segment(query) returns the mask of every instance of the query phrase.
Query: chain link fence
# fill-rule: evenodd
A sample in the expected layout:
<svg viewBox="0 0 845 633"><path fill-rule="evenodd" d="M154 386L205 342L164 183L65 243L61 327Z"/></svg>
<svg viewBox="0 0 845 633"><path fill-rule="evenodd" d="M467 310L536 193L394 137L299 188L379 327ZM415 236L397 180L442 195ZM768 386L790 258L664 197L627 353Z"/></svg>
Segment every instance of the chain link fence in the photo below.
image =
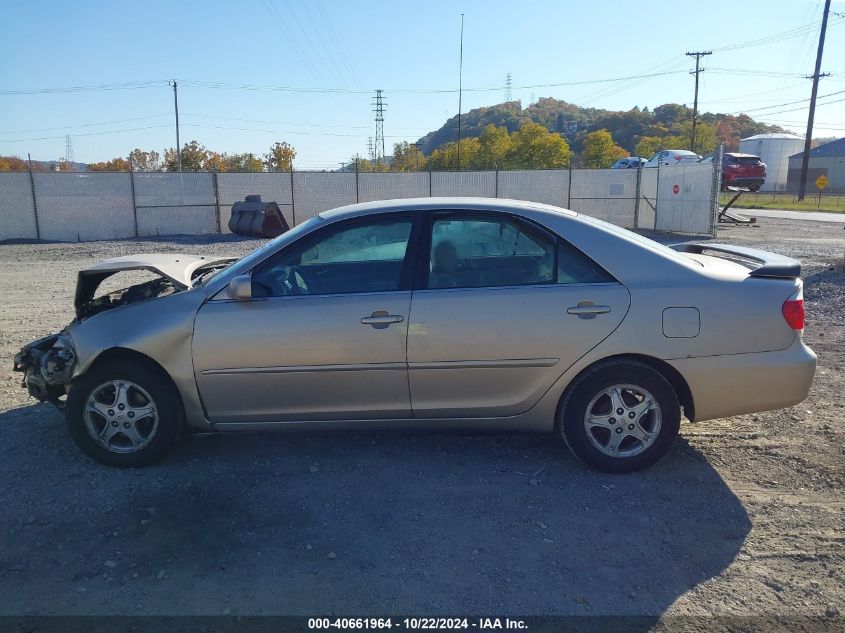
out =
<svg viewBox="0 0 845 633"><path fill-rule="evenodd" d="M263 173L169 172L161 173L45 172L0 174L0 239L40 239L60 241L83 241L162 235L227 233L231 205L253 193L279 205L289 225L294 226L326 210L353 203L396 198L462 196L521 199L563 207L625 227L708 235L714 234L718 186L717 168L710 164L691 164L654 169L590 170L584 169L430 172L291 172Z"/></svg>

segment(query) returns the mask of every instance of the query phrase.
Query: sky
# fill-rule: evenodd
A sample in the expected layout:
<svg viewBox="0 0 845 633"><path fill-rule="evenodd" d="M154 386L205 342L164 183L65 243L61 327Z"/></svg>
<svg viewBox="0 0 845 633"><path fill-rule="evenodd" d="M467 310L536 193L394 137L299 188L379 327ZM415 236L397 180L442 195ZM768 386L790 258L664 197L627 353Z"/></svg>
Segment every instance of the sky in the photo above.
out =
<svg viewBox="0 0 845 633"><path fill-rule="evenodd" d="M822 0L746 0L742 2L525 0L519 3L490 0L363 1L333 0L151 0L136 2L6 2L0 27L0 153L50 161L64 157L69 134L76 162L94 162L127 155L133 148L162 150L176 145L172 80L178 81L181 143L194 139L217 152L264 154L275 141L288 141L296 150L295 169L336 169L356 154L367 156L367 139L376 133L371 103L376 89L384 89L387 154L395 141L413 142L458 113L460 18L464 14L462 111L503 102L506 74L512 74L512 95L525 105L541 97L555 97L583 106L620 110L672 102L693 105L693 61L685 52L713 50L703 61L699 110L748 115L804 134L814 61L823 6ZM814 137L845 136L845 0L832 3L822 69L831 75L821 80L817 110Z"/></svg>

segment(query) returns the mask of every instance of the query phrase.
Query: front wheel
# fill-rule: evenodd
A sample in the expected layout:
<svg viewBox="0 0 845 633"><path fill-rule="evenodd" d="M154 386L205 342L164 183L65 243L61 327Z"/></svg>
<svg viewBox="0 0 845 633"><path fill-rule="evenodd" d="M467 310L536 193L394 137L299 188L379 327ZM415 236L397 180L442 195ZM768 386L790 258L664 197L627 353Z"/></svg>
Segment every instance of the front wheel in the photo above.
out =
<svg viewBox="0 0 845 633"><path fill-rule="evenodd" d="M125 467L136 467L149 465L163 458L175 444L179 436L183 418L180 398L175 388L159 368L142 362L128 361L107 363L93 369L74 382L68 395L65 413L71 436L80 449L97 461L107 465Z"/></svg>
<svg viewBox="0 0 845 633"><path fill-rule="evenodd" d="M670 383L656 370L639 361L610 361L588 371L573 384L559 411L558 427L571 450L582 461L593 468L610 473L626 473L646 468L660 459L668 451L678 434L680 423L680 405L676 394Z"/></svg>

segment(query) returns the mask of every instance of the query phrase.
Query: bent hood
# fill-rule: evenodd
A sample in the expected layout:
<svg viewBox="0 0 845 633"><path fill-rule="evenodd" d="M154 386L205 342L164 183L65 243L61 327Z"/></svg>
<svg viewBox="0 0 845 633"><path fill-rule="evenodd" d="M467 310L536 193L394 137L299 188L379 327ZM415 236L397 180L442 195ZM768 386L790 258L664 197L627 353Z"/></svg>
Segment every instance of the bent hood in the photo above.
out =
<svg viewBox="0 0 845 633"><path fill-rule="evenodd" d="M118 272L136 270L146 270L156 273L169 280L177 287L183 290L191 287L193 274L201 268L234 261L239 258L233 257L210 257L180 254L138 254L107 259L79 271L74 303L77 309L92 299L96 290L105 279Z"/></svg>

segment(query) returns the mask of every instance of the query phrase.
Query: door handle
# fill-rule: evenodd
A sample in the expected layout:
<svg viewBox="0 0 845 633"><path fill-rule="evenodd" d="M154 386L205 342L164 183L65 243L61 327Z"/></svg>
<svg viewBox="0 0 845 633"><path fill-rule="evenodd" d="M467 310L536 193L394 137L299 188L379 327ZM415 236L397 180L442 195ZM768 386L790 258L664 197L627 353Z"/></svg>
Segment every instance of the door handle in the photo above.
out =
<svg viewBox="0 0 845 633"><path fill-rule="evenodd" d="M592 319L597 315L611 312L611 307L606 305L597 305L590 301L582 301L576 306L570 307L566 310L568 314L577 316L583 319Z"/></svg>
<svg viewBox="0 0 845 633"><path fill-rule="evenodd" d="M376 329L383 329L394 323L400 323L404 321L404 317L400 315L392 315L385 311L375 311L368 317L363 317L360 322L365 325L370 325Z"/></svg>

